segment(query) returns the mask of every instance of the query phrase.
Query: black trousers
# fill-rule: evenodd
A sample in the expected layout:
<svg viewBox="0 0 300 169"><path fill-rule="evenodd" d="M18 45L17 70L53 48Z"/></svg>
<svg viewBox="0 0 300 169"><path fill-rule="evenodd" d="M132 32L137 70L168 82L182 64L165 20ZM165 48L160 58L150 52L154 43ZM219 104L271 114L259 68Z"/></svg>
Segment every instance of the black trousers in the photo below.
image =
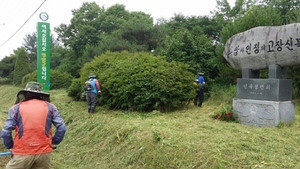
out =
<svg viewBox="0 0 300 169"><path fill-rule="evenodd" d="M203 89L199 89L201 90L198 90L196 96L194 100L194 105L200 107L201 107L204 100L204 93Z"/></svg>
<svg viewBox="0 0 300 169"><path fill-rule="evenodd" d="M95 110L97 103L97 94L93 92L87 92L87 94L86 99L87 97L88 112L91 113L92 111L92 114Z"/></svg>

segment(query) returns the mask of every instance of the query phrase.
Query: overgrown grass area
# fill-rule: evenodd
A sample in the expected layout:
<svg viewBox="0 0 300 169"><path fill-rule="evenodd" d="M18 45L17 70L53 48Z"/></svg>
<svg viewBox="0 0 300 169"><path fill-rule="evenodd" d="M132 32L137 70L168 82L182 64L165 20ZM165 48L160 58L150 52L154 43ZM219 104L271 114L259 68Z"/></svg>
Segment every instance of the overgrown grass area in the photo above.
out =
<svg viewBox="0 0 300 169"><path fill-rule="evenodd" d="M295 121L291 124L281 124L276 127L253 127L234 122L228 122L217 120L212 118L222 107L230 104L235 92L235 87L214 89L209 100L204 101L202 108L195 107L191 104L186 109L170 113L163 113L157 112L147 113L110 111L98 106L96 114L87 114L85 102L76 102L69 98L64 90L51 90L51 100L58 108L67 125L67 131L65 139L52 154L52 169L126 169L189 169L207 168L211 169L228 168L268 168L272 169L293 168L300 168L299 146L300 140L299 112L298 107L300 101L295 101L296 107ZM0 112L0 127L2 128L8 110L15 100L15 96L21 88L10 86L0 86ZM0 167L4 167L10 157L0 157ZM0 146L0 151L5 151L4 146Z"/></svg>

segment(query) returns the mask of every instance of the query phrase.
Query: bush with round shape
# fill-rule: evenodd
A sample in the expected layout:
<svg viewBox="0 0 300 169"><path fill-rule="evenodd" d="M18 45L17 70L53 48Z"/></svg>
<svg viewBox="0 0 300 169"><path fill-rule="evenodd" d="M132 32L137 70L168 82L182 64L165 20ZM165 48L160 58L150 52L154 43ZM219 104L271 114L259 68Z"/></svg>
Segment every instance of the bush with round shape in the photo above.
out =
<svg viewBox="0 0 300 169"><path fill-rule="evenodd" d="M101 85L102 94L99 98L99 104L103 105L111 109L128 110L146 112L157 110L164 112L169 112L183 107L189 103L195 96L195 89L193 85L194 75L188 71L188 65L180 62L167 62L164 57L154 55L147 53L130 53L125 51L123 52L108 52L85 64L80 73L80 77L81 85L79 90L78 85L72 84L78 82L77 80L73 82L68 91L80 91L79 95L74 93L68 93L73 97L80 97L80 95L83 89L84 82L91 72L98 76L97 77Z"/></svg>

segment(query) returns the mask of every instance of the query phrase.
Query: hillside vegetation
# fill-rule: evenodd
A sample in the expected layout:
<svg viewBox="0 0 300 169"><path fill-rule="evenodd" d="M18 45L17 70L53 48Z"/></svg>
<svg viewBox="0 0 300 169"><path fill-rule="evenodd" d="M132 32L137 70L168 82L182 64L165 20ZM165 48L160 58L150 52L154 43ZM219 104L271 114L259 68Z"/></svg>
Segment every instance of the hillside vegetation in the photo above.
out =
<svg viewBox="0 0 300 169"><path fill-rule="evenodd" d="M59 169L126 169L163 169L232 168L300 168L299 146L300 138L298 101L296 101L296 111L295 122L291 124L283 124L273 128L260 128L243 125L239 123L216 120L211 117L230 102L234 92L234 88L228 89L219 89L212 93L210 99L203 103L203 108L195 108L192 104L183 110L170 113L161 113L156 111L149 113L127 112L113 111L98 107L96 114L87 114L85 102L76 102L69 98L65 90L51 90L51 100L58 108L67 125L67 131L65 139L52 154L52 169ZM7 111L14 102L16 93L23 88L3 85L0 88L0 127L2 127L7 116ZM0 167L3 168L10 158L6 156L0 158ZM4 146L0 146L0 151L6 151Z"/></svg>

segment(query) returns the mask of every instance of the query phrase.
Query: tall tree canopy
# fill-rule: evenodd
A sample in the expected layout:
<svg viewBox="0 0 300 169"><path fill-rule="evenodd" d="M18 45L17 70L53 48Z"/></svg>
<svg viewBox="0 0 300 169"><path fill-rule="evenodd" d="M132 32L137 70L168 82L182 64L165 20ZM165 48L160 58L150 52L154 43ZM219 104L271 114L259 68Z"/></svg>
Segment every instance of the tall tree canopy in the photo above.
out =
<svg viewBox="0 0 300 169"><path fill-rule="evenodd" d="M103 11L104 13L104 9L99 7L95 2L87 3L87 2L82 4L82 6L78 9L72 10L72 13L73 17L70 22L72 23L70 25L62 24L58 27L55 28L55 32L58 34L58 38L62 41L65 46L70 47L74 50L76 54L81 54L83 50L85 45L89 44L91 45L95 45L98 43L99 39L98 35L103 32L100 28L100 16L101 18Z"/></svg>
<svg viewBox="0 0 300 169"><path fill-rule="evenodd" d="M215 56L213 47L211 43L211 39L205 35L200 27L194 27L192 30L182 29L176 32L174 35L167 38L165 52L168 61L178 61L186 63L189 65L189 70L195 74L200 71L208 72L212 72L214 70L212 66L209 61L211 58Z"/></svg>
<svg viewBox="0 0 300 169"><path fill-rule="evenodd" d="M68 56L67 60L72 63L65 67L73 76L78 77L79 75L79 70L83 65L85 63L92 60L96 55L100 55L108 51L121 51L126 50L131 52L144 51L149 51L153 43L152 35L153 19L148 15L142 12L130 12L126 10L124 5L117 4L112 6L107 9L100 7L94 2L83 3L78 10L72 10L73 17L69 25L63 24L56 28L55 29L58 35L59 40L63 42L64 46L72 48L73 54L69 55Z"/></svg>

